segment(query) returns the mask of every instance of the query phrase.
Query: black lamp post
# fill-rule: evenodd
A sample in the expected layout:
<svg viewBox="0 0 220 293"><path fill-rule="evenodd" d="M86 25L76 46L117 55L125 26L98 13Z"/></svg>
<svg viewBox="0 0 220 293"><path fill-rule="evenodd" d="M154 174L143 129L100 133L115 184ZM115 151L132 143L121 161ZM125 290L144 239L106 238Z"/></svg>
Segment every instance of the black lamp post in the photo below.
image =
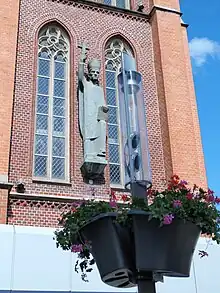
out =
<svg viewBox="0 0 220 293"><path fill-rule="evenodd" d="M136 69L135 59L126 53L122 53L122 64L121 71L118 76L118 81L119 103L122 134L122 144L124 151L125 179L125 188L131 190L132 197L142 198L146 198L146 190L152 186L151 181L150 158L148 144L146 121L145 108L142 87L142 76ZM139 293L155 293L155 283L153 277L153 272L139 272L137 267L137 284Z"/></svg>

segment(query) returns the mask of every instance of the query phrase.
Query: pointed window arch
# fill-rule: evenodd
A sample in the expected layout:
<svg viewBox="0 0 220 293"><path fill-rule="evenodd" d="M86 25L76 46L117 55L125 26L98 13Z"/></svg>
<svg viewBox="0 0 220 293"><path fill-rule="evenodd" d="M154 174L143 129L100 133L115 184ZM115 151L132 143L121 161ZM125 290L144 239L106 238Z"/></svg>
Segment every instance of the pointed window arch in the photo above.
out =
<svg viewBox="0 0 220 293"><path fill-rule="evenodd" d="M43 27L40 31L38 36L37 77L36 83L35 120L34 149L33 177L53 181L68 181L69 177L69 50L70 45L68 36L62 28L54 24L50 24Z"/></svg>
<svg viewBox="0 0 220 293"><path fill-rule="evenodd" d="M111 38L107 43L105 49L105 64L106 86L106 96L107 104L109 108L108 129L108 152L109 156L110 178L110 185L121 186L124 184L124 172L122 158L121 140L120 125L119 104L118 100L117 85L117 75L120 71L121 65L121 53L125 52L133 56L133 52L131 48L127 43L127 42L119 38Z"/></svg>

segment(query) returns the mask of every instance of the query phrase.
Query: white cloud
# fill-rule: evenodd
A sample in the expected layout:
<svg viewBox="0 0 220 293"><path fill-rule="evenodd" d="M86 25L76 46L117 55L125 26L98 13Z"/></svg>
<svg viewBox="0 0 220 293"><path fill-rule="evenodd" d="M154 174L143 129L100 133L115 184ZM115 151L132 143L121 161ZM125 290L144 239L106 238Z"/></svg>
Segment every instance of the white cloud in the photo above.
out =
<svg viewBox="0 0 220 293"><path fill-rule="evenodd" d="M190 55L191 57L194 61L196 66L199 67L206 63L207 59L209 56L213 57L220 56L220 45L218 42L211 40L207 38L193 38L189 43Z"/></svg>

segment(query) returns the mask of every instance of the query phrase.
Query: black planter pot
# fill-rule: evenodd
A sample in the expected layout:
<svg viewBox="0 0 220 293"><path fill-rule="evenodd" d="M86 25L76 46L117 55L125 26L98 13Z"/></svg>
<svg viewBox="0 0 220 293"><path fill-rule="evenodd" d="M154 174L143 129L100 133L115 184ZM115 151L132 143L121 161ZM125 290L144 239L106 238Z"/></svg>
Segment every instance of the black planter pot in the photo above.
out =
<svg viewBox="0 0 220 293"><path fill-rule="evenodd" d="M101 276L103 282L111 286L115 287L126 288L135 286L135 282L133 279L133 267L134 269L133 261L130 235L128 229L122 227L118 224L115 221L117 214L115 213L108 213L104 214L101 214L93 219L85 226L81 229L81 234L84 240L91 241L92 249L91 247L91 252L95 260Z"/></svg>
<svg viewBox="0 0 220 293"><path fill-rule="evenodd" d="M163 273L164 276L177 277L189 277L192 257L197 242L200 234L200 229L195 224L176 219L173 220L172 224L159 227L160 224L158 220L153 219L148 222L149 214L142 211L131 211L130 215L133 221L133 238L135 249L136 269L142 274L149 272Z"/></svg>

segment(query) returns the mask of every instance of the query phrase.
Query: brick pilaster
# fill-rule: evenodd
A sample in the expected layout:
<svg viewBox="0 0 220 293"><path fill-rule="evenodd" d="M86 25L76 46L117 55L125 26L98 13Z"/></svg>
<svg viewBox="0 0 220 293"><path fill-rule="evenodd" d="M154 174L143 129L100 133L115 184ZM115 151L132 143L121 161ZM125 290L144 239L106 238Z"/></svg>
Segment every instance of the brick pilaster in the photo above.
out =
<svg viewBox="0 0 220 293"><path fill-rule="evenodd" d="M197 114L196 103L193 85L193 81L190 75L191 66L188 52L188 45L187 38L183 29L186 30L181 24L180 14L169 9L165 10L155 7L151 17L152 33L154 48L154 55L158 94L158 98L161 105L161 113L164 117L163 124L167 128L162 131L164 138L169 138L169 144L164 145L164 154L168 163L167 155L171 155L171 165L168 165L169 169L172 166L173 173L177 173L183 178L187 180L191 183L195 183L204 186L206 185L206 179L201 142L199 124ZM174 2L163 0L164 4Z"/></svg>
<svg viewBox="0 0 220 293"><path fill-rule="evenodd" d="M11 131L12 109L13 101L15 68L16 54L17 36L18 26L19 4L19 0L8 0L7 2L3 1L0 1L0 35L2 40L4 40L1 50L0 59L0 84L0 100L1 104L0 109L0 181L7 182L8 180L9 161L10 141Z"/></svg>

